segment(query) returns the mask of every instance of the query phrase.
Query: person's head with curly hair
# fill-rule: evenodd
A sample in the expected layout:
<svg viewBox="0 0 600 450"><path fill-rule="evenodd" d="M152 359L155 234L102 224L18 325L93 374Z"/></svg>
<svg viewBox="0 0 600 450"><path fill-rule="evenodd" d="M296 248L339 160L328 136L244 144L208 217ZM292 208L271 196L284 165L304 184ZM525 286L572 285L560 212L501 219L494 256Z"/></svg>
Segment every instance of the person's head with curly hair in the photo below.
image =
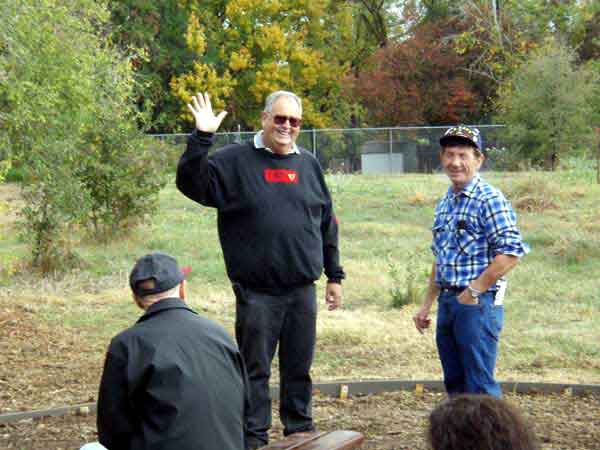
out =
<svg viewBox="0 0 600 450"><path fill-rule="evenodd" d="M438 405L431 413L429 419L428 439L432 450L539 450L539 445L532 430L516 408L501 399L485 395L461 395L451 397Z"/></svg>

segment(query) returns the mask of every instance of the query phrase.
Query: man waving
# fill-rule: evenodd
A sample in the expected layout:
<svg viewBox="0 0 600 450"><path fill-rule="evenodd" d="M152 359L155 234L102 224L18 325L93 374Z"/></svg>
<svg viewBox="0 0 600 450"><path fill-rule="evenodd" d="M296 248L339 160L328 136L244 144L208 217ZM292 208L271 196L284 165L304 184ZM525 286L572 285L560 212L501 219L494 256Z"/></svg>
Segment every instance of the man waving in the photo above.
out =
<svg viewBox="0 0 600 450"><path fill-rule="evenodd" d="M346 276L339 262L338 227L331 200L320 165L312 154L296 145L302 120L302 106L300 98L291 92L277 91L268 96L261 116L262 128L250 142L227 145L208 156L215 134L227 112L214 115L208 93L198 94L188 106L195 118L196 128L190 137L177 169L177 187L184 195L203 205L216 208L218 212L218 231L227 270L236 298L236 337L247 368L250 384L251 408L247 422L248 448L257 448L268 443L268 431L271 425L271 402L269 394L269 381L273 356L279 343L280 379L280 415L285 435L314 430L311 407L312 384L310 374L315 345L317 312L315 282L324 270L328 279L325 296L329 310L338 308L342 301L341 280Z"/></svg>

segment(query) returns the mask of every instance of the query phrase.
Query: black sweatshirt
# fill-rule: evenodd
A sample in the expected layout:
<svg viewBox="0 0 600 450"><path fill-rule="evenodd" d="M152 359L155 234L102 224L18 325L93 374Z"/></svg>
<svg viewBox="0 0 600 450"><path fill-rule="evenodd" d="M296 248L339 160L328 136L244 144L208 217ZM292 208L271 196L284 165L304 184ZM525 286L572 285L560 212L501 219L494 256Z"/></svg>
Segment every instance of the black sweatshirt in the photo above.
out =
<svg viewBox="0 0 600 450"><path fill-rule="evenodd" d="M252 142L228 145L208 156L214 135L195 130L189 138L186 150L181 157L178 165L176 183L179 190L190 199L218 210L218 229L229 280L257 289L274 292L311 283L319 278L324 267L327 279L339 281L345 276L339 261L337 221L333 213L332 202L319 163L313 155L301 148L299 154L281 155L255 148Z"/></svg>

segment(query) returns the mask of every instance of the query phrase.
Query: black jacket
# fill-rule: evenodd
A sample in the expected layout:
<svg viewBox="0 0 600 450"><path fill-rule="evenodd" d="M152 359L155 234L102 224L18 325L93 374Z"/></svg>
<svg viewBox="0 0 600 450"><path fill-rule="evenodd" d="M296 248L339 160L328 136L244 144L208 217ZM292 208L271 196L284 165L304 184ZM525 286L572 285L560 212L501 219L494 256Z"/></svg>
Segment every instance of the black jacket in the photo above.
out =
<svg viewBox="0 0 600 450"><path fill-rule="evenodd" d="M98 403L97 424L100 443L111 450L242 450L244 446L244 416L246 404L245 371L238 349L226 331L215 323L196 314L181 299L162 299L151 306L135 325L113 338L108 349L101 381Z"/></svg>
<svg viewBox="0 0 600 450"><path fill-rule="evenodd" d="M329 279L340 280L345 276L339 263L338 226L331 200L320 165L313 155L301 148L299 154L279 155L255 148L251 142L229 145L207 156L213 141L213 135L196 131L189 138L187 148L179 162L177 172L177 188L188 197L204 205L217 208L219 235L229 278L233 281L260 290L275 291L311 283L320 277L323 270Z"/></svg>

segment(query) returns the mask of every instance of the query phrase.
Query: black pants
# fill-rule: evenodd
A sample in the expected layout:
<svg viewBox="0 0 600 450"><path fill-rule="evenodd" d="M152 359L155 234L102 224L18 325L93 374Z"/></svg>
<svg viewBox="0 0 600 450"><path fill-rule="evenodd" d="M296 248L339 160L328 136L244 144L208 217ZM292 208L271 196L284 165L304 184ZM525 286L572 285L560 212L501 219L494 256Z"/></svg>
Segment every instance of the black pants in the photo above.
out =
<svg viewBox="0 0 600 450"><path fill-rule="evenodd" d="M250 392L250 408L247 419L247 439L249 448L268 443L268 432L272 423L269 381L273 356L279 342L278 352L280 368L280 416L286 436L298 432L314 430L312 419L312 382L309 371L313 360L316 334L316 293L314 284L291 289L284 294L275 295L250 289L235 283L233 287L236 297L236 338L248 372Z"/></svg>

